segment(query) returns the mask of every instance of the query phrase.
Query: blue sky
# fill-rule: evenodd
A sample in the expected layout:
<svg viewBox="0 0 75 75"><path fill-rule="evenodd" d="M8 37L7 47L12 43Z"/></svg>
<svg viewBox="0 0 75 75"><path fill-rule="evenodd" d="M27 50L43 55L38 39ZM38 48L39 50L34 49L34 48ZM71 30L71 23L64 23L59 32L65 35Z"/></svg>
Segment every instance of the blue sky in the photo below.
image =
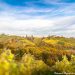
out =
<svg viewBox="0 0 75 75"><path fill-rule="evenodd" d="M75 0L0 0L0 33L12 34L21 35L26 35L24 34L32 35L45 36L50 34L51 35L57 35L75 37Z"/></svg>

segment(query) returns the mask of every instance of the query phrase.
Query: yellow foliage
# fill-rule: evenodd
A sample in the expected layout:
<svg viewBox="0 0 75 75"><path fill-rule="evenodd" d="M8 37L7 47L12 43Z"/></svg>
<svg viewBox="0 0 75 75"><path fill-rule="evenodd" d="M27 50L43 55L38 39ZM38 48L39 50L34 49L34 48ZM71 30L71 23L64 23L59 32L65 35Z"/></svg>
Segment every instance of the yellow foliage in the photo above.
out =
<svg viewBox="0 0 75 75"><path fill-rule="evenodd" d="M43 41L49 44L56 44L59 40L48 39L44 39Z"/></svg>
<svg viewBox="0 0 75 75"><path fill-rule="evenodd" d="M2 58L0 59L6 59L10 61L14 58L14 56L11 52L11 50L4 50L6 51L2 53L0 57Z"/></svg>
<svg viewBox="0 0 75 75"><path fill-rule="evenodd" d="M29 45L34 46L36 45L32 42L26 39L20 41L23 42L23 45Z"/></svg>

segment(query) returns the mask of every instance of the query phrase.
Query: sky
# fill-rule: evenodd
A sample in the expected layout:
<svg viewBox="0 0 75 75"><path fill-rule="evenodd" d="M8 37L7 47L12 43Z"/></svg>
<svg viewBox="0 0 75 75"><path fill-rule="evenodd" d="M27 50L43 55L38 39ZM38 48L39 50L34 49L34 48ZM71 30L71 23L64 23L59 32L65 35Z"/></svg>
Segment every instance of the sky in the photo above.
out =
<svg viewBox="0 0 75 75"><path fill-rule="evenodd" d="M75 0L0 0L0 34L4 33L6 34L25 35L31 35L40 36L55 35L60 36L75 37Z"/></svg>

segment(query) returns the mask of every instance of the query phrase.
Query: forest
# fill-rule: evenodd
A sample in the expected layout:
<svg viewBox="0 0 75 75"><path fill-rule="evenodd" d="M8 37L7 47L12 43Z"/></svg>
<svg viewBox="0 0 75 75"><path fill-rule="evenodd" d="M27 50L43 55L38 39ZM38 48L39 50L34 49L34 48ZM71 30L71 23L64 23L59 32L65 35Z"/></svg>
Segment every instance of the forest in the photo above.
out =
<svg viewBox="0 0 75 75"><path fill-rule="evenodd" d="M75 75L75 38L71 37L67 38L69 37L58 36L54 36L40 37L29 36L26 35L24 38L23 36L9 35L1 34L0 37L0 75L60 75L58 74L63 75L73 75L71 74Z"/></svg>

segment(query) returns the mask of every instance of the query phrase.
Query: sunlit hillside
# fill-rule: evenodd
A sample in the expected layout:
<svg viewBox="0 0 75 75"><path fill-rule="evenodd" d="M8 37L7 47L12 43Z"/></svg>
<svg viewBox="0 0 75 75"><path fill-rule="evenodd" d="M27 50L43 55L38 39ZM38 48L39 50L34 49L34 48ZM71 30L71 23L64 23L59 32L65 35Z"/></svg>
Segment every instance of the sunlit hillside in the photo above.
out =
<svg viewBox="0 0 75 75"><path fill-rule="evenodd" d="M0 34L0 75L55 75L57 73L62 73L64 75L63 73L75 73L75 63L74 65L75 61L75 38L68 38L56 36L40 37L28 36L24 37L16 36L10 36L2 34L1 36Z"/></svg>

